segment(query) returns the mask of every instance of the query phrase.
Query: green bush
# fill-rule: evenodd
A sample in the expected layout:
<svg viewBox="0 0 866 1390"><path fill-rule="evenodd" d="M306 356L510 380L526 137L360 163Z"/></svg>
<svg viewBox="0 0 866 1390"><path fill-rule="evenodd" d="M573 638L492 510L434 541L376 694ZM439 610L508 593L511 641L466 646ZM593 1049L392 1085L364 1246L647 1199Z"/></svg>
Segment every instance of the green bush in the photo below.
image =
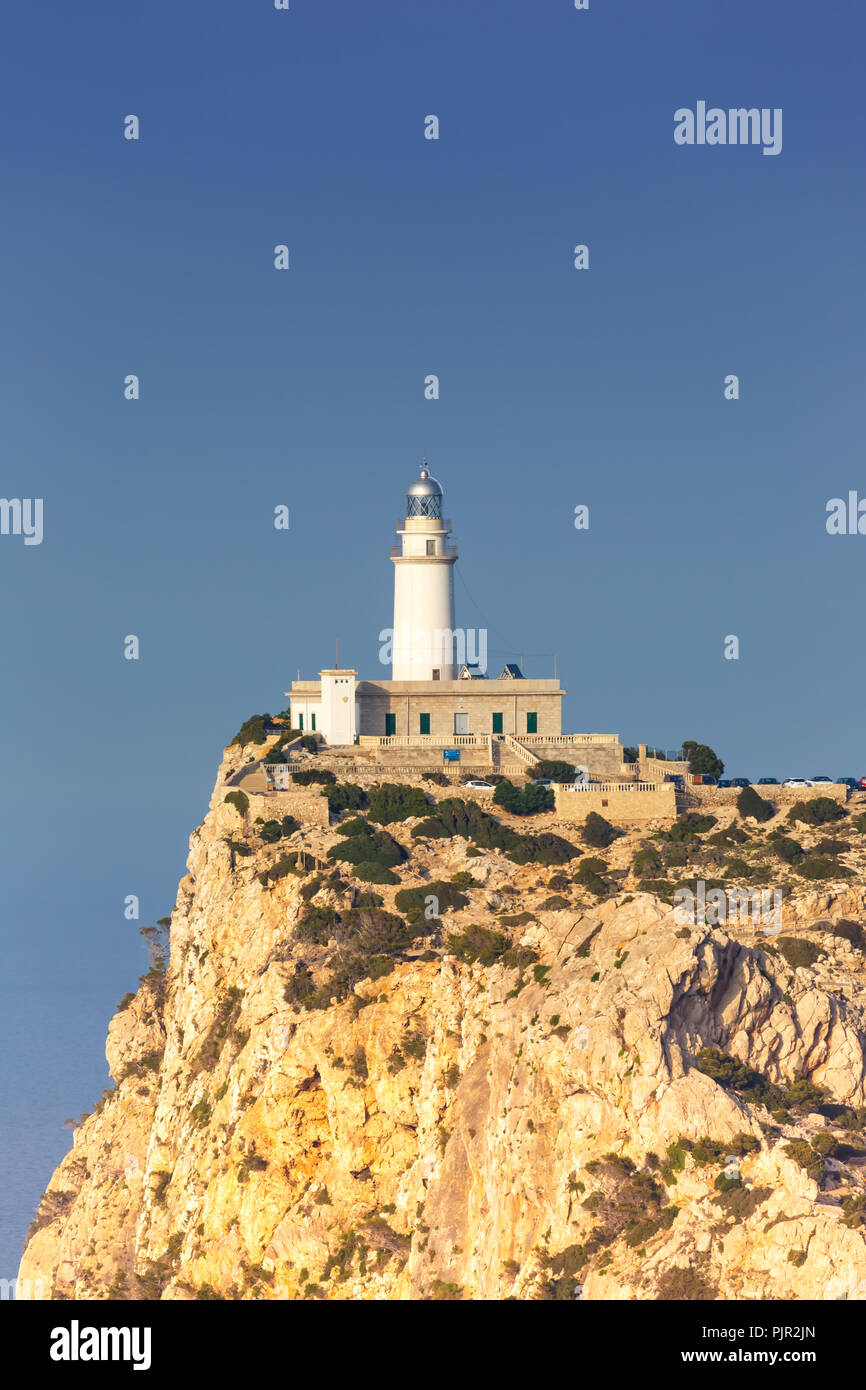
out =
<svg viewBox="0 0 866 1390"><path fill-rule="evenodd" d="M282 856L273 866L258 875L259 881L264 887L281 879L291 872L297 871L297 864L298 854L293 852Z"/></svg>
<svg viewBox="0 0 866 1390"><path fill-rule="evenodd" d="M511 940L506 934L481 926L468 926L463 933L448 936L446 949L464 963L478 962L486 967L499 962L511 946Z"/></svg>
<svg viewBox="0 0 866 1390"><path fill-rule="evenodd" d="M839 820L848 813L830 797L820 796L810 801L801 801L795 804L788 813L787 820L814 826L826 824Z"/></svg>
<svg viewBox="0 0 866 1390"><path fill-rule="evenodd" d="M669 831L663 833L665 838L675 843L682 843L697 839L712 828L717 822L717 818L709 814L703 815L694 811L681 814L674 822Z"/></svg>
<svg viewBox="0 0 866 1390"><path fill-rule="evenodd" d="M586 888L598 896L604 896L608 891L608 885L603 876L607 869L605 861L599 858L589 857L582 860L575 876L575 883Z"/></svg>
<svg viewBox="0 0 866 1390"><path fill-rule="evenodd" d="M815 943L804 938L788 937L778 937L775 942L777 949L792 968L813 966L822 953L821 948Z"/></svg>
<svg viewBox="0 0 866 1390"><path fill-rule="evenodd" d="M324 794L328 801L330 810L336 814L349 810L360 810L365 808L367 804L367 795L363 788L356 784L348 783L332 783L325 786Z"/></svg>
<svg viewBox="0 0 866 1390"><path fill-rule="evenodd" d="M759 794L752 785L741 789L737 801L737 810L739 815L744 818L752 818L760 823L765 822L773 817L775 810L774 805Z"/></svg>
<svg viewBox="0 0 866 1390"><path fill-rule="evenodd" d="M246 794L239 790L235 790L226 794L224 801L234 807L242 817L245 817L249 808L249 800Z"/></svg>
<svg viewBox="0 0 866 1390"><path fill-rule="evenodd" d="M250 743L261 744L266 741L265 727L271 724L271 715L266 713L252 716L243 723L240 729L233 739L230 746L238 745L243 747Z"/></svg>
<svg viewBox="0 0 866 1390"><path fill-rule="evenodd" d="M373 833L372 828L367 820L362 817L356 816L346 820L336 827L337 833L345 837L350 838L359 835L369 835Z"/></svg>
<svg viewBox="0 0 866 1390"><path fill-rule="evenodd" d="M542 759L529 770L532 779L543 779L562 784L574 782L576 773L575 765L563 760L546 760Z"/></svg>
<svg viewBox="0 0 866 1390"><path fill-rule="evenodd" d="M263 823L260 828L259 833L266 843L274 843L282 837L282 827L278 821L272 820Z"/></svg>
<svg viewBox="0 0 866 1390"><path fill-rule="evenodd" d="M389 868L374 861L363 861L353 866L353 876L363 882L369 883L397 885L400 881L400 877Z"/></svg>
<svg viewBox="0 0 866 1390"><path fill-rule="evenodd" d="M418 788L400 784L382 783L371 788L368 794L369 807L368 812L369 819L379 824L388 824L404 821L411 817L426 816L430 809L430 802L423 792Z"/></svg>
<svg viewBox="0 0 866 1390"><path fill-rule="evenodd" d="M354 835L331 847L326 853L329 858L346 861L355 864L375 863L386 868L391 868L403 862L408 856L406 851L391 835L384 831Z"/></svg>
<svg viewBox="0 0 866 1390"><path fill-rule="evenodd" d="M297 771L292 774L293 785L304 786L314 784L336 784L335 774L331 771L323 769L312 768Z"/></svg>
<svg viewBox="0 0 866 1390"><path fill-rule="evenodd" d="M832 879L849 878L853 876L853 870L833 859L810 853L802 862L797 865L797 872L803 877L811 881L822 881Z"/></svg>
<svg viewBox="0 0 866 1390"><path fill-rule="evenodd" d="M301 738L301 743L304 749L308 752L314 754L318 753L318 738L312 735L306 735Z"/></svg>
<svg viewBox="0 0 866 1390"><path fill-rule="evenodd" d="M855 949L861 952L866 951L866 933L859 923L842 919L833 927L833 935L849 941Z"/></svg>
<svg viewBox="0 0 866 1390"><path fill-rule="evenodd" d="M650 845L643 845L632 857L632 871L637 876L655 875L663 872L663 862L657 849Z"/></svg>
<svg viewBox="0 0 866 1390"><path fill-rule="evenodd" d="M806 1141L797 1139L788 1143L784 1146L784 1152L796 1162L805 1170L810 1178L820 1183L824 1174L824 1164L822 1156L813 1149Z"/></svg>
<svg viewBox="0 0 866 1390"><path fill-rule="evenodd" d="M549 832L524 835L502 825L473 802L465 802L455 797L440 801L435 816L420 822L412 831L413 838L424 839L450 838L457 836L472 839L476 844L485 848L500 848L511 861L520 864L535 862L547 865L562 864L578 856L580 852L576 847L558 836Z"/></svg>
<svg viewBox="0 0 866 1390"><path fill-rule="evenodd" d="M802 845L793 838L781 835L771 838L770 843L773 850L784 862L790 865L796 865L804 859L805 855Z"/></svg>
<svg viewBox="0 0 866 1390"><path fill-rule="evenodd" d="M424 920L427 900L432 896L437 899L440 913L444 910L455 910L467 906L471 900L455 884L442 881L432 881L419 886L401 889L395 896L395 905L398 911L405 913L410 922L419 923ZM434 918L430 921L437 922L439 918Z"/></svg>
<svg viewBox="0 0 866 1390"><path fill-rule="evenodd" d="M582 827L581 836L584 843L594 848L607 848L616 837L616 832L606 819L594 811L590 811Z"/></svg>
<svg viewBox="0 0 866 1390"><path fill-rule="evenodd" d="M542 787L530 781L523 789L518 789L508 778L504 778L497 786L493 796L493 803L510 813L518 816L531 815L554 809L555 799L552 789Z"/></svg>

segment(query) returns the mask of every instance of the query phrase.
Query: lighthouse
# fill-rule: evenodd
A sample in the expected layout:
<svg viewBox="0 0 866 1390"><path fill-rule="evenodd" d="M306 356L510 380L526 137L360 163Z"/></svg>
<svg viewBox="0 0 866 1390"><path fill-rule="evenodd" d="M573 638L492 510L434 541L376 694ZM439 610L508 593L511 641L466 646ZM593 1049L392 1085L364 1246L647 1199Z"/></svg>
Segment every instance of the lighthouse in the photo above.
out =
<svg viewBox="0 0 866 1390"><path fill-rule="evenodd" d="M397 530L401 544L390 551L394 567L394 615L391 678L395 681L448 681L456 679L453 568L457 558L457 547L446 544L451 528L450 521L442 520L443 489L430 472L424 459L419 476L407 490L405 518L398 523Z"/></svg>

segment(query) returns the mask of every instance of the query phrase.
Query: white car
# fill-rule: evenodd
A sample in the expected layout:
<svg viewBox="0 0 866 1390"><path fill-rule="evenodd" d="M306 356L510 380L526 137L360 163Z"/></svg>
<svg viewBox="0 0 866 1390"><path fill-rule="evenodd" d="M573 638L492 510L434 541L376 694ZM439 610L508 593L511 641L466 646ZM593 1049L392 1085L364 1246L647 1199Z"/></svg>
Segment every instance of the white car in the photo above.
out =
<svg viewBox="0 0 866 1390"><path fill-rule="evenodd" d="M464 786L471 789L494 791L495 789L494 785L483 780L470 780L465 783Z"/></svg>
<svg viewBox="0 0 866 1390"><path fill-rule="evenodd" d="M785 780L782 784L784 788L810 788L815 786L815 782L809 779L795 778L790 778Z"/></svg>
<svg viewBox="0 0 866 1390"><path fill-rule="evenodd" d="M550 788L554 785L552 781L548 779L532 779L530 784L536 786L544 788Z"/></svg>

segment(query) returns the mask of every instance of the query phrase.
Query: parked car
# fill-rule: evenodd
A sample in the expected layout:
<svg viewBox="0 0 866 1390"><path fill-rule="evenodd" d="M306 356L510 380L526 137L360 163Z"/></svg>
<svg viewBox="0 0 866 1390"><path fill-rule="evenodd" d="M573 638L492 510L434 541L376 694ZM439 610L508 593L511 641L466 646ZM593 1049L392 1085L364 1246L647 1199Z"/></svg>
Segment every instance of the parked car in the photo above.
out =
<svg viewBox="0 0 866 1390"><path fill-rule="evenodd" d="M681 787L685 785L684 778L681 774L665 774L663 780Z"/></svg>
<svg viewBox="0 0 866 1390"><path fill-rule="evenodd" d="M730 788L732 784L731 783L730 779L720 779L717 784L719 788Z"/></svg>
<svg viewBox="0 0 866 1390"><path fill-rule="evenodd" d="M811 780L815 783L829 783L833 780L829 777L824 775L815 775Z"/></svg>
<svg viewBox="0 0 866 1390"><path fill-rule="evenodd" d="M809 779L797 778L788 778L782 784L784 788L809 788L815 785L813 781Z"/></svg>
<svg viewBox="0 0 866 1390"><path fill-rule="evenodd" d="M714 786L717 785L717 780L714 776L707 774L696 774L697 784L704 785L710 785Z"/></svg>
<svg viewBox="0 0 866 1390"><path fill-rule="evenodd" d="M854 790L860 789L862 780L851 777L840 777L835 780L841 784L846 785L849 789Z"/></svg>
<svg viewBox="0 0 866 1390"><path fill-rule="evenodd" d="M859 787L862 789L866 789L866 776L864 776L859 779Z"/></svg>
<svg viewBox="0 0 866 1390"><path fill-rule="evenodd" d="M744 788L749 787L751 784L748 778L739 777L731 779L731 787Z"/></svg>
<svg viewBox="0 0 866 1390"><path fill-rule="evenodd" d="M760 777L758 781L757 785L775 786L779 785L778 779L771 777Z"/></svg>
<svg viewBox="0 0 866 1390"><path fill-rule="evenodd" d="M537 786L544 788L550 788L555 784L549 779L532 779L531 784Z"/></svg>
<svg viewBox="0 0 866 1390"><path fill-rule="evenodd" d="M494 785L484 780L474 779L464 783L464 786L471 789L495 791Z"/></svg>

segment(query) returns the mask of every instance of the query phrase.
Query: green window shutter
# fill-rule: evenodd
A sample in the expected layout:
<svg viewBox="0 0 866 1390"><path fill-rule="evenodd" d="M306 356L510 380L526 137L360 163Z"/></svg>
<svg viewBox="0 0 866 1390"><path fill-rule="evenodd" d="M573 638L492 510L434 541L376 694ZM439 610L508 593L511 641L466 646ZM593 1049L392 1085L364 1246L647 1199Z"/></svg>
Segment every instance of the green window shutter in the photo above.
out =
<svg viewBox="0 0 866 1390"><path fill-rule="evenodd" d="M313 711L311 714L311 731L316 731L316 715Z"/></svg>
<svg viewBox="0 0 866 1390"><path fill-rule="evenodd" d="M500 712L494 712L492 715L492 734L503 734L503 714Z"/></svg>
<svg viewBox="0 0 866 1390"><path fill-rule="evenodd" d="M526 734L535 734L538 732L537 727L537 712L527 712L526 719Z"/></svg>
<svg viewBox="0 0 866 1390"><path fill-rule="evenodd" d="M430 735L430 713L420 713L419 718L419 731L420 735Z"/></svg>
<svg viewBox="0 0 866 1390"><path fill-rule="evenodd" d="M304 728L304 715L300 714L298 718L298 729L302 732Z"/></svg>
<svg viewBox="0 0 866 1390"><path fill-rule="evenodd" d="M385 737L396 736L396 713L386 713L385 718Z"/></svg>

